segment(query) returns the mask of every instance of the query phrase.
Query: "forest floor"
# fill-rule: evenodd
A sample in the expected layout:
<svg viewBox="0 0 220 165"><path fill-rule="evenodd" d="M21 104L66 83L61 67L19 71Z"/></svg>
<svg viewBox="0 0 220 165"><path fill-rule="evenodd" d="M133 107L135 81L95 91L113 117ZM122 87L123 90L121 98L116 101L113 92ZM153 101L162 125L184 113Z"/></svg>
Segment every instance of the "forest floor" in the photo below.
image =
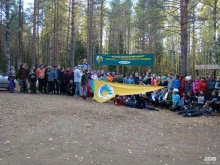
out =
<svg viewBox="0 0 220 165"><path fill-rule="evenodd" d="M4 90L0 90L0 165L88 165L92 164L105 165L187 165L220 164L220 115L216 113L210 117L185 118L167 110L153 111L141 110L125 107L118 107L108 103L97 103L90 98L85 101L80 98L75 98L67 96L36 94L37 95L15 93L11 94ZM213 161L206 162L208 159Z"/></svg>

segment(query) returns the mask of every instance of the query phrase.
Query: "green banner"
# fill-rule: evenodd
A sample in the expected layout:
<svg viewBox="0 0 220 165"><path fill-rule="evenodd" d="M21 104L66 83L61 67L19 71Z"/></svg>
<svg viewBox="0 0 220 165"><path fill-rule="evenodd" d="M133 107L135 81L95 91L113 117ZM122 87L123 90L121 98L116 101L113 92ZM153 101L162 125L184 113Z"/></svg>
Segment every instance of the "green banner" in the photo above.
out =
<svg viewBox="0 0 220 165"><path fill-rule="evenodd" d="M94 60L96 65L125 65L142 66L153 66L154 64L154 54L96 54Z"/></svg>

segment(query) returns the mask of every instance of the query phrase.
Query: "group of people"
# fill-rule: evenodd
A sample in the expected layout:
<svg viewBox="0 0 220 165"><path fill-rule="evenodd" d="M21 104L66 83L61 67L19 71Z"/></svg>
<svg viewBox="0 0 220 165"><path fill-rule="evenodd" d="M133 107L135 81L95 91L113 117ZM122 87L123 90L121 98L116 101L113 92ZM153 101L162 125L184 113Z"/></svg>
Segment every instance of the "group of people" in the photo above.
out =
<svg viewBox="0 0 220 165"><path fill-rule="evenodd" d="M125 75L121 74L106 72L104 70L98 71L94 70L90 70L90 67L85 58L81 65L76 66L71 70L69 67L65 68L58 66L45 66L41 63L36 71L33 66L28 70L25 64L22 64L16 75L12 66L8 74L10 83L9 88L9 92L13 92L15 83L14 82L14 78L19 79L20 93L28 93L29 91L34 94L38 93L53 94L64 94L76 97L82 96L85 100L87 96L91 96L93 95L88 82L91 80L98 80L108 82L142 85L161 86L165 87L161 90L159 90L148 93L142 93L138 95L124 96L115 95L114 101L114 105L124 105L136 108L144 108L150 110L158 110L158 107L168 107L172 111L178 111L179 114L186 116L197 116L205 114L209 115L214 111L220 112L220 76L216 78L213 74L206 74L206 76L192 78L192 76L174 75L170 73L166 76L158 76L149 70L141 75L137 72ZM37 93L36 84L38 84L38 91Z"/></svg>
<svg viewBox="0 0 220 165"><path fill-rule="evenodd" d="M132 82L131 84L147 85L158 86L164 86L164 89L155 91L147 93L142 93L138 95L122 96L116 95L114 99L114 105L121 105L130 106L136 108L151 110L158 110L157 106L158 107L166 107L173 111L174 111L181 115L191 117L195 116L208 115L212 115L212 112L215 111L220 112L220 76L216 77L212 74L206 74L206 76L198 77L194 78L191 76L175 75L174 77L172 73L168 73L168 77L164 76L159 77L155 74L152 74L150 69L146 74L143 74L143 78L136 73L133 75L128 75L124 78L123 82L129 84ZM153 107L150 105L154 105Z"/></svg>
<svg viewBox="0 0 220 165"><path fill-rule="evenodd" d="M29 93L29 91L33 94L41 93L50 94L66 94L71 95L75 97L79 97L79 93L83 98L84 99L86 99L87 93L88 76L87 75L90 68L90 67L86 61L86 59L85 58L82 64L77 66L72 70L68 67L65 69L59 66L44 66L43 64L39 64L39 66L36 71L33 66L29 69L28 70L26 64L21 64L19 69L15 75L14 67L10 67L9 74L8 72L9 84L9 92L13 94L15 86L14 79L18 79L19 81L20 89L20 93ZM37 85L38 87L38 93L37 90Z"/></svg>

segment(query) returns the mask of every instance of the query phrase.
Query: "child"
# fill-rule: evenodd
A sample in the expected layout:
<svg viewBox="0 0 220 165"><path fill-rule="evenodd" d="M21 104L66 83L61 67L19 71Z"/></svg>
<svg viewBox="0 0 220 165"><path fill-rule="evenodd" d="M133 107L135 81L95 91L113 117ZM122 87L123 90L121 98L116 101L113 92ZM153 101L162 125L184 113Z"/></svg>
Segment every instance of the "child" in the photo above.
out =
<svg viewBox="0 0 220 165"><path fill-rule="evenodd" d="M166 87L163 91L162 89L162 97L159 98L159 102L160 106L161 107L165 105L165 101L167 97L167 91Z"/></svg>
<svg viewBox="0 0 220 165"><path fill-rule="evenodd" d="M199 108L202 108L204 105L206 101L206 99L205 92L202 90L200 91L198 96L196 96L197 102L198 107L199 105Z"/></svg>
<svg viewBox="0 0 220 165"><path fill-rule="evenodd" d="M180 109L180 97L178 93L180 91L176 88L173 90L172 101L173 104L170 108L171 111L176 111Z"/></svg>
<svg viewBox="0 0 220 165"><path fill-rule="evenodd" d="M164 97L165 102L166 106L167 107L171 107L172 103L172 99L173 89L172 87L168 89L168 91Z"/></svg>
<svg viewBox="0 0 220 165"><path fill-rule="evenodd" d="M13 93L14 92L15 84L14 80L15 76L14 68L15 67L11 66L8 74L9 86L9 93Z"/></svg>
<svg viewBox="0 0 220 165"><path fill-rule="evenodd" d="M33 67L30 69L29 76L30 87L31 93L32 93L36 94L36 80L37 80L34 68Z"/></svg>

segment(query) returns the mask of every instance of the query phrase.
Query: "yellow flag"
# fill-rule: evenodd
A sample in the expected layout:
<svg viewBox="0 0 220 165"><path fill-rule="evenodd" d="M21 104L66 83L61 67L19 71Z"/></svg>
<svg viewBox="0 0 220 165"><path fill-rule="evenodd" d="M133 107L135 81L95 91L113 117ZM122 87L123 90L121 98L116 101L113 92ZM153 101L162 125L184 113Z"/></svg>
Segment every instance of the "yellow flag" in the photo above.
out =
<svg viewBox="0 0 220 165"><path fill-rule="evenodd" d="M165 88L162 86L152 86L136 85L126 84L116 83L106 82L95 80L94 81L94 95L93 99L97 101L98 102L105 102L109 100L114 97L115 97L116 94L121 95L130 95L137 94L154 91L160 89Z"/></svg>

